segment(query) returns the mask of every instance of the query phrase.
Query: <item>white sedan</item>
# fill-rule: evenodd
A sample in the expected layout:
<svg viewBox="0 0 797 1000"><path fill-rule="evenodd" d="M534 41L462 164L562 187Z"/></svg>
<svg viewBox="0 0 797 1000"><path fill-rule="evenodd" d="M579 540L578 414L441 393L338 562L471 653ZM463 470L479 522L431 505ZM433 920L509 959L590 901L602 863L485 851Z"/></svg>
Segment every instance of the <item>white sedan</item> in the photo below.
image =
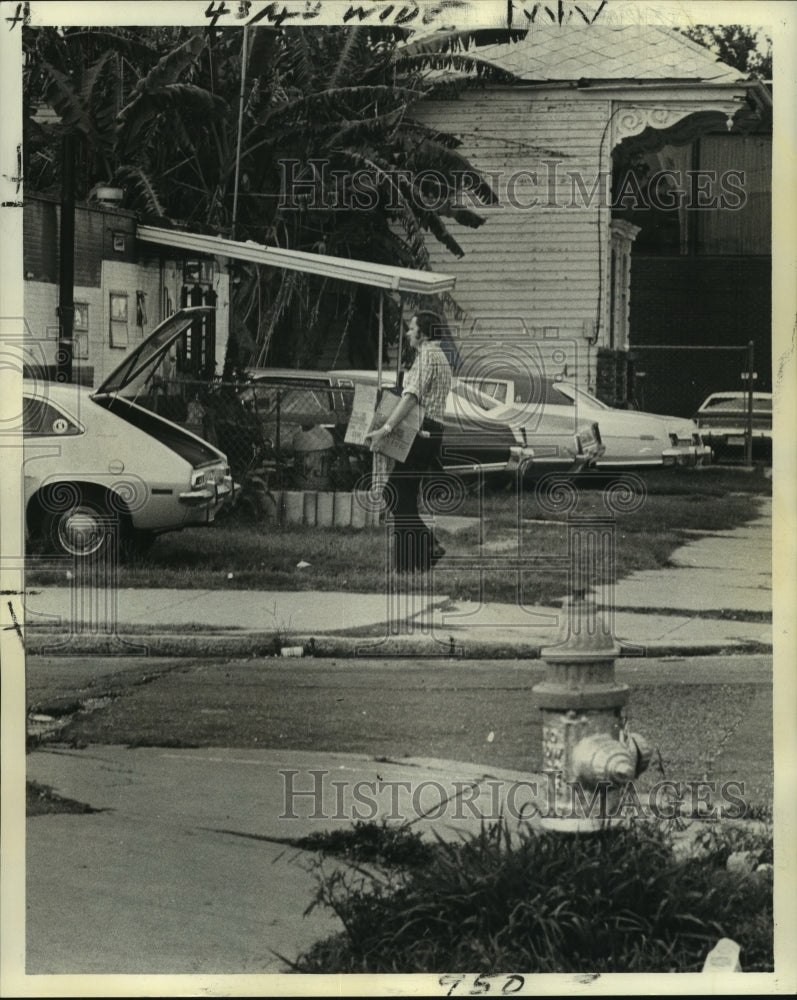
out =
<svg viewBox="0 0 797 1000"><path fill-rule="evenodd" d="M466 378L460 380L476 386L481 394L492 396L496 404L493 415L515 423L522 414L528 427L543 418L558 415L598 422L604 451L595 464L600 468L690 465L706 465L711 463L711 447L703 441L697 424L692 419L613 408L569 382L508 372L492 373L489 378Z"/></svg>
<svg viewBox="0 0 797 1000"><path fill-rule="evenodd" d="M447 471L461 473L508 471L514 473L521 467L532 477L547 471L576 472L591 468L603 450L601 442L602 428L592 419L579 413L578 420L572 408L565 414L546 411L542 419L535 420L532 426L512 408L497 405L494 399L481 393L478 389L455 379L445 403L442 460ZM353 370L328 373L339 380L349 380L353 383L377 384L377 372ZM387 388L396 387L395 372L383 371L381 384Z"/></svg>
<svg viewBox="0 0 797 1000"><path fill-rule="evenodd" d="M772 392L753 392L751 401L745 391L714 392L704 400L695 414L695 419L703 436L718 453L731 452L745 447L749 419L752 435L752 449L771 456L773 431ZM748 415L748 406L752 401L752 412Z"/></svg>
<svg viewBox="0 0 797 1000"><path fill-rule="evenodd" d="M176 340L208 307L181 310L167 319L94 391L76 385L33 380L23 381L23 432L25 440L24 486L27 536L58 552L84 558L100 550L109 538L117 537L123 553L144 547L159 533L212 522L217 512L232 497L232 482L226 456L215 447L181 427L136 404L135 397Z"/></svg>

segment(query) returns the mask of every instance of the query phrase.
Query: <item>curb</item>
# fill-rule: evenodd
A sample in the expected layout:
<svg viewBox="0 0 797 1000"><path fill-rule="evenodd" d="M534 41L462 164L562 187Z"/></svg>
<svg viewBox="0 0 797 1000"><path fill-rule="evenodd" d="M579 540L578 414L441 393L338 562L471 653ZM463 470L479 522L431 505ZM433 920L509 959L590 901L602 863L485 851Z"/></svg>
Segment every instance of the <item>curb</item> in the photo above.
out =
<svg viewBox="0 0 797 1000"><path fill-rule="evenodd" d="M146 633L126 632L113 635L26 635L26 654L46 656L97 655L113 656L204 657L243 658L289 656L296 658L383 658L416 657L456 659L539 659L543 648L550 647L550 643L502 643L459 640L439 641L431 637L375 637L278 635L274 633L248 633L235 635L212 633ZM690 656L760 654L772 654L772 645L755 641L729 640L701 644L637 643L638 654L620 659L655 658L669 656Z"/></svg>

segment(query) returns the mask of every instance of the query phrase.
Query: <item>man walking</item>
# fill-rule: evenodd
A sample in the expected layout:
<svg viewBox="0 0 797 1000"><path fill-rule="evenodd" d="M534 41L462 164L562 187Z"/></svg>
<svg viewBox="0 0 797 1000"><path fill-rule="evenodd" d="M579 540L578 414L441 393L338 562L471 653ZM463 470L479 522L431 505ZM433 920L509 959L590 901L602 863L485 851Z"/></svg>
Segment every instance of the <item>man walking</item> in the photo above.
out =
<svg viewBox="0 0 797 1000"><path fill-rule="evenodd" d="M407 333L407 341L416 352L413 364L404 377L402 397L387 422L370 436L372 450L378 450L379 442L407 417L417 403L424 409L424 420L405 461L395 465L386 485L387 505L392 517L394 568L400 572L426 571L439 559L444 552L419 514L419 491L428 473L441 473L443 468L441 459L445 403L451 386L452 376L448 359L439 343L445 327L439 316L431 311L419 311L412 316Z"/></svg>

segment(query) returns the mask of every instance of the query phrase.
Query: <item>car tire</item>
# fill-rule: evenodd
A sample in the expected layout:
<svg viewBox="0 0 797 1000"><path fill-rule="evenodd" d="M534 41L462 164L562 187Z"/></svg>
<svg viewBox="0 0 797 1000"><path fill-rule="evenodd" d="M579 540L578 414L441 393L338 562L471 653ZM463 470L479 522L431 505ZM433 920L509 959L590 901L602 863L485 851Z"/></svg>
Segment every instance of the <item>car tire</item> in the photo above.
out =
<svg viewBox="0 0 797 1000"><path fill-rule="evenodd" d="M120 538L127 532L126 516L120 512L119 505L110 494L87 492L78 485L71 483L58 483L42 491L37 500L42 513L40 533L46 547L50 550L62 555L87 559L99 552L112 536L114 526Z"/></svg>

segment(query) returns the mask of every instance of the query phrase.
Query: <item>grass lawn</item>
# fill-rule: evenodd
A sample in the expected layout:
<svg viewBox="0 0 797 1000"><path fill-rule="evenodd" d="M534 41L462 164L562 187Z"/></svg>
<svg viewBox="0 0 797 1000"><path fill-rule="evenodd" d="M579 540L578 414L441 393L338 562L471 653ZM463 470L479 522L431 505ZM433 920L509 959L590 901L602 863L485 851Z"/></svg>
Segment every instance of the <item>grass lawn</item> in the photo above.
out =
<svg viewBox="0 0 797 1000"><path fill-rule="evenodd" d="M147 554L120 567L118 586L215 589L307 590L380 592L384 589L387 557L385 528L365 530L287 526L281 528L270 522L248 526L222 522L209 529L191 529L161 536ZM771 482L764 477L730 469L711 468L698 470L652 470L637 477L640 488L631 499L629 512L616 514L616 579L636 571L666 566L673 550L690 538L690 529L708 532L736 527L757 516L760 497L771 494ZM437 532L449 555L437 566L446 592L454 599L474 599L481 593L479 571L459 571L452 556L518 554L518 544L524 557L567 556L567 515L536 495L534 485L527 485L520 496L513 484L490 483L480 498L473 489L465 494L457 508L445 513L473 518L473 525ZM567 586L566 571L542 564L523 573L522 594L523 602L547 604L562 598ZM612 480L604 475L580 481L573 516L604 519L610 516L604 501L604 489ZM514 573L485 572L483 588L496 601L516 601L518 583ZM66 583L65 571L29 571L26 586Z"/></svg>

